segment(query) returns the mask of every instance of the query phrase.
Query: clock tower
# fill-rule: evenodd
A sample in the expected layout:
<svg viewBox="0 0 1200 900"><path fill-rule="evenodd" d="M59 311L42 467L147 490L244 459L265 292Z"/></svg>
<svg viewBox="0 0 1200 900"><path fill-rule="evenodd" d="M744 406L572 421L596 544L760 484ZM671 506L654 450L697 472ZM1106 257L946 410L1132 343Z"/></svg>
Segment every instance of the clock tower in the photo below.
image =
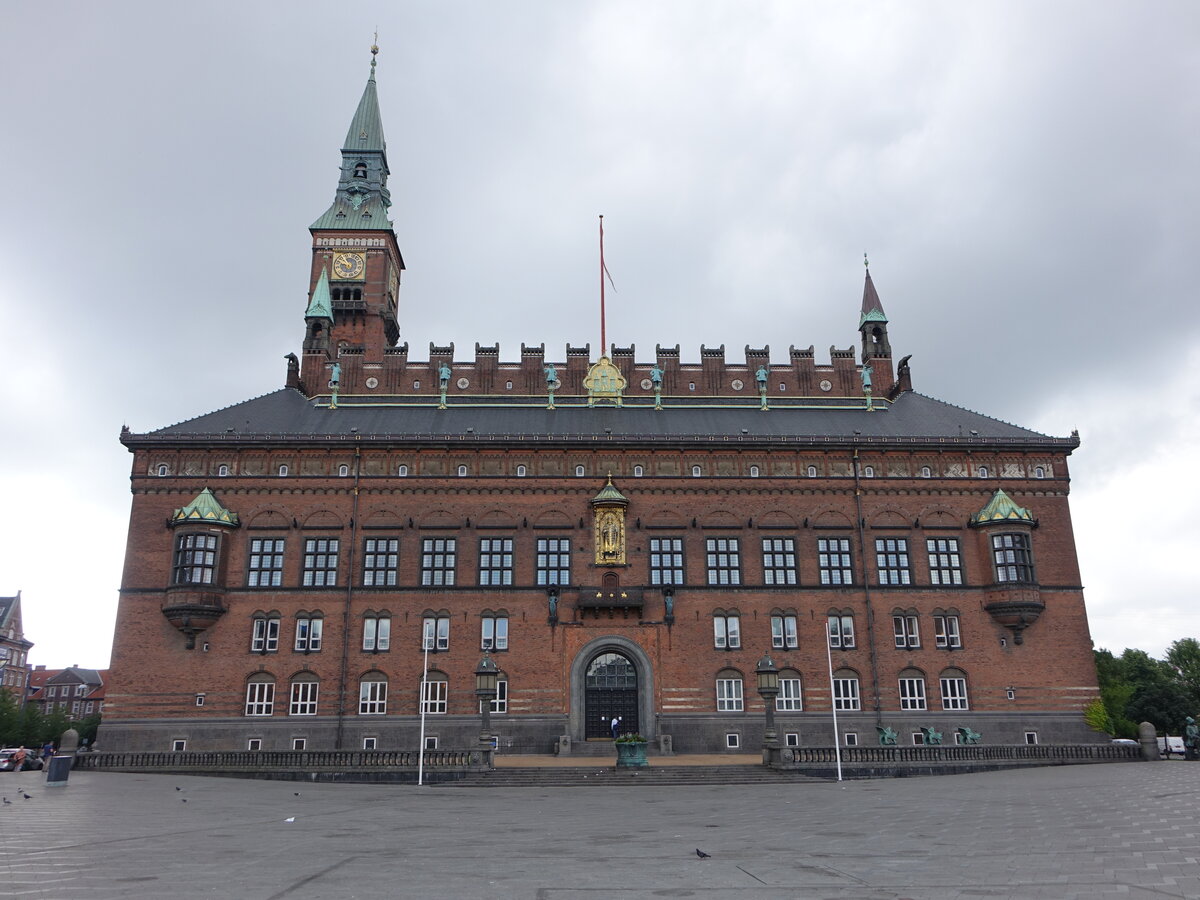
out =
<svg viewBox="0 0 1200 900"><path fill-rule="evenodd" d="M364 369L381 363L386 349L394 346L400 337L397 315L399 281L404 264L388 213L391 203L387 182L389 172L375 80L377 46L372 47L371 72L341 149L342 162L335 197L330 207L309 227L312 235L312 257L306 320L309 334L305 343L301 373L302 389L310 396L327 392L334 363L339 364L339 391L345 395L364 391ZM314 301L328 324L323 340L313 340Z"/></svg>

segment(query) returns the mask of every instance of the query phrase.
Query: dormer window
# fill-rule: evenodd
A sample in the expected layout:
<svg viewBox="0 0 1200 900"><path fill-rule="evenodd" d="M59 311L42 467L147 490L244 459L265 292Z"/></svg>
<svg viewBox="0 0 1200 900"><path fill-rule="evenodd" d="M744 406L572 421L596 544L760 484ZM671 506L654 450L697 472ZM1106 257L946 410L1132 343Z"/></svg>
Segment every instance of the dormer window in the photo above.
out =
<svg viewBox="0 0 1200 900"><path fill-rule="evenodd" d="M354 178L367 178L367 167L365 163L359 162L354 169Z"/></svg>

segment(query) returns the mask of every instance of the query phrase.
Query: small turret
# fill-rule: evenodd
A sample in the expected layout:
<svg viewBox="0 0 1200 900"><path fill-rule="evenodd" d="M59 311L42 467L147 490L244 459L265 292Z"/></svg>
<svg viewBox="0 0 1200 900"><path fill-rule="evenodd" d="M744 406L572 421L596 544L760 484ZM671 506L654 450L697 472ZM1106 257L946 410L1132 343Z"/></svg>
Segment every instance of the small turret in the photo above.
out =
<svg viewBox="0 0 1200 900"><path fill-rule="evenodd" d="M871 366L873 380L878 393L886 395L895 381L891 362L892 354L887 330L888 320L884 312L869 271L869 261L864 253L864 265L867 266L859 325L862 343L862 364Z"/></svg>

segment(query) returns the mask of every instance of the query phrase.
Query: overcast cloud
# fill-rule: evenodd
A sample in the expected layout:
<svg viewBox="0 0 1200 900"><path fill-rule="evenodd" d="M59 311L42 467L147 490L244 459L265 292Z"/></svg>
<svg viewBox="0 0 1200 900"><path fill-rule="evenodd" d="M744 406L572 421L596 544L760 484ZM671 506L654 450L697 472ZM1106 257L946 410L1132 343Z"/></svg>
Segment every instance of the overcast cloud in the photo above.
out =
<svg viewBox="0 0 1200 900"><path fill-rule="evenodd" d="M788 346L854 346L866 249L898 356L911 354L914 385L921 392L1053 435L1081 431L1082 447L1072 458L1072 511L1095 644L1161 653L1174 638L1200 635L1191 563L1200 541L1200 490L1191 476L1200 432L1200 319L1187 266L1199 245L1200 7L1191 2L1088 3L428 2L348 8L312 3L77 3L14 4L0 36L0 166L6 214L0 218L0 313L10 340L0 459L0 595L20 589L34 663L106 665L127 529L129 456L117 441L121 424L144 432L278 388L303 335L311 223L333 199L341 141L368 74L371 31L379 25L379 93L392 173L393 219L408 268L401 292L401 335L419 360L431 344L455 343L459 359L499 341L503 360L519 359L520 344L546 344L548 358L563 360L565 344L598 346L596 214L605 214L607 258L618 292L609 296L608 338L649 361L658 342L698 361L700 344L725 346L729 360L769 343L774 361L786 361Z"/></svg>

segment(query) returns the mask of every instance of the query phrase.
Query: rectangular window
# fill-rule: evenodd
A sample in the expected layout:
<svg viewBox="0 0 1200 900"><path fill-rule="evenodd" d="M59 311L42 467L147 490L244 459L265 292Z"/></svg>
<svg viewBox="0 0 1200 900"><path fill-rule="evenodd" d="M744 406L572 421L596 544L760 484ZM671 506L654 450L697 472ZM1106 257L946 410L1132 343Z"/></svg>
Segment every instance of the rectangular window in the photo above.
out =
<svg viewBox="0 0 1200 900"><path fill-rule="evenodd" d="M513 572L513 541L509 538L480 540L479 573L479 584L485 586L511 585Z"/></svg>
<svg viewBox="0 0 1200 900"><path fill-rule="evenodd" d="M302 751L306 749L306 738L293 738L292 745L292 749L298 751Z"/></svg>
<svg viewBox="0 0 1200 900"><path fill-rule="evenodd" d="M315 617L303 617L296 620L295 650L301 652L318 652L321 648L323 625L323 619Z"/></svg>
<svg viewBox="0 0 1200 900"><path fill-rule="evenodd" d="M1030 745L1034 745L1038 744L1038 733L1035 731L1026 731L1024 734L1026 744Z"/></svg>
<svg viewBox="0 0 1200 900"><path fill-rule="evenodd" d="M360 681L360 698L359 715L382 715L387 713L387 681Z"/></svg>
<svg viewBox="0 0 1200 900"><path fill-rule="evenodd" d="M944 538L940 539L926 539L931 584L936 585L959 585L963 584L961 558L958 538Z"/></svg>
<svg viewBox="0 0 1200 900"><path fill-rule="evenodd" d="M790 747L800 747L799 735L798 733L785 733L785 746Z"/></svg>
<svg viewBox="0 0 1200 900"><path fill-rule="evenodd" d="M829 639L830 647L836 649L849 649L855 647L854 623L852 615L831 615L828 617Z"/></svg>
<svg viewBox="0 0 1200 900"><path fill-rule="evenodd" d="M743 698L743 681L739 678L717 679L717 711L743 711L744 707Z"/></svg>
<svg viewBox="0 0 1200 900"><path fill-rule="evenodd" d="M303 586L332 586L336 584L339 545L341 540L334 538L313 539L305 539L302 580Z"/></svg>
<svg viewBox="0 0 1200 900"><path fill-rule="evenodd" d="M435 735L428 735L425 737L424 748L426 750L436 750L438 747L438 737Z"/></svg>
<svg viewBox="0 0 1200 900"><path fill-rule="evenodd" d="M276 618L260 618L253 620L252 647L252 652L276 652L278 648L280 621Z"/></svg>
<svg viewBox="0 0 1200 900"><path fill-rule="evenodd" d="M537 542L536 573L537 585L565 585L570 583L570 540L566 538L539 538Z"/></svg>
<svg viewBox="0 0 1200 900"><path fill-rule="evenodd" d="M174 740L172 743L172 752L185 752L186 748L186 740Z"/></svg>
<svg viewBox="0 0 1200 900"><path fill-rule="evenodd" d="M859 680L855 677L850 678L835 678L833 683L834 691L834 703L835 709L843 711L855 711L860 709Z"/></svg>
<svg viewBox="0 0 1200 900"><path fill-rule="evenodd" d="M423 703L423 711L427 714L445 714L447 710L448 682L439 680L437 681L428 681L424 682Z"/></svg>
<svg viewBox="0 0 1200 900"><path fill-rule="evenodd" d="M900 704L901 710L923 710L927 709L925 689L925 683L923 678L901 678L899 682Z"/></svg>
<svg viewBox="0 0 1200 900"><path fill-rule="evenodd" d="M708 585L740 585L740 561L739 538L711 538L706 540L706 556Z"/></svg>
<svg viewBox="0 0 1200 900"><path fill-rule="evenodd" d="M446 617L426 617L423 621L423 627L422 650L448 650L450 619Z"/></svg>
<svg viewBox="0 0 1200 900"><path fill-rule="evenodd" d="M260 751L262 747L262 740L259 738L251 738L247 740L247 751Z"/></svg>
<svg viewBox="0 0 1200 900"><path fill-rule="evenodd" d="M248 586L253 587L271 587L280 585L282 576L285 540L281 538L276 539L252 539L250 549Z"/></svg>
<svg viewBox="0 0 1200 900"><path fill-rule="evenodd" d="M714 646L718 649L735 649L740 648L740 620L738 615L716 615L714 619Z"/></svg>
<svg viewBox="0 0 1200 900"><path fill-rule="evenodd" d="M965 679L954 677L942 677L940 681L942 697L942 709L947 710L968 710L968 702Z"/></svg>
<svg viewBox="0 0 1200 900"><path fill-rule="evenodd" d="M909 565L908 542L906 538L877 538L875 542L879 585L907 585L911 583L911 578Z"/></svg>
<svg viewBox="0 0 1200 900"><path fill-rule="evenodd" d="M933 618L935 627L936 643L937 648L952 649L962 648L958 615L935 615Z"/></svg>
<svg viewBox="0 0 1200 900"><path fill-rule="evenodd" d="M1023 533L993 534L992 541L993 553L997 582L1007 582L1030 583L1034 581L1033 569L1029 536Z"/></svg>
<svg viewBox="0 0 1200 900"><path fill-rule="evenodd" d="M390 649L390 617L385 616L365 617L363 628L363 651L382 652Z"/></svg>
<svg viewBox="0 0 1200 900"><path fill-rule="evenodd" d="M508 650L508 618L504 616L484 616L481 621L481 648L485 650Z"/></svg>
<svg viewBox="0 0 1200 900"><path fill-rule="evenodd" d="M798 646L797 629L797 616L790 615L775 615L771 616L772 647L776 649L793 649Z"/></svg>
<svg viewBox="0 0 1200 900"><path fill-rule="evenodd" d="M799 678L779 678L779 693L776 699L776 711L798 712L802 711L801 682Z"/></svg>
<svg viewBox="0 0 1200 900"><path fill-rule="evenodd" d="M88 701L85 703L84 710L84 714L92 714L94 711L94 701ZM202 703L197 705L203 705Z"/></svg>
<svg viewBox="0 0 1200 900"><path fill-rule="evenodd" d="M490 701L490 712L493 714L507 714L508 686L508 682L502 679L497 681L497 692L495 698ZM479 702L479 712L482 713L482 699Z"/></svg>
<svg viewBox="0 0 1200 900"><path fill-rule="evenodd" d="M918 617L914 615L893 615L894 641L896 647L906 649L919 647Z"/></svg>
<svg viewBox="0 0 1200 900"><path fill-rule="evenodd" d="M274 690L275 686L273 682L251 682L247 687L245 711L245 716L272 716L273 710Z"/></svg>
<svg viewBox="0 0 1200 900"><path fill-rule="evenodd" d="M423 586L449 586L455 584L456 553L456 538L446 538L444 539L424 539L422 543L422 565L421 582Z"/></svg>
<svg viewBox="0 0 1200 900"><path fill-rule="evenodd" d="M652 585L680 585L684 583L683 538L655 538L650 540L650 576Z"/></svg>
<svg viewBox="0 0 1200 900"><path fill-rule="evenodd" d="M47 691L47 697L52 698L57 696L57 686L50 686Z"/></svg>
<svg viewBox="0 0 1200 900"><path fill-rule="evenodd" d="M818 543L818 556L820 583L824 585L848 585L853 583L852 566L850 547L850 540L845 538L819 538Z"/></svg>
<svg viewBox="0 0 1200 900"><path fill-rule="evenodd" d="M858 734L854 732L848 732L844 734L844 746L858 746Z"/></svg>
<svg viewBox="0 0 1200 900"><path fill-rule="evenodd" d="M173 573L173 584L213 584L216 564L217 536L209 534L182 534L177 537Z"/></svg>
<svg viewBox="0 0 1200 900"><path fill-rule="evenodd" d="M370 751L377 749L377 737L364 737L362 743L362 749Z"/></svg>
<svg viewBox="0 0 1200 900"><path fill-rule="evenodd" d="M293 683L291 687L291 698L289 710L289 715L317 715L318 681L299 681Z"/></svg>
<svg viewBox="0 0 1200 900"><path fill-rule="evenodd" d="M366 538L364 549L364 563L363 584L367 587L395 586L397 582L398 560L398 538Z"/></svg>
<svg viewBox="0 0 1200 900"><path fill-rule="evenodd" d="M762 539L764 581L765 585L796 585L797 581L794 539L788 538L770 539Z"/></svg>
<svg viewBox="0 0 1200 900"><path fill-rule="evenodd" d="M726 741L726 747L729 749L736 749L740 748L740 734L736 733L726 733L725 737Z"/></svg>
<svg viewBox="0 0 1200 900"><path fill-rule="evenodd" d="M75 686L75 696L80 697L86 695L87 691L87 686L84 684L79 684Z"/></svg>

